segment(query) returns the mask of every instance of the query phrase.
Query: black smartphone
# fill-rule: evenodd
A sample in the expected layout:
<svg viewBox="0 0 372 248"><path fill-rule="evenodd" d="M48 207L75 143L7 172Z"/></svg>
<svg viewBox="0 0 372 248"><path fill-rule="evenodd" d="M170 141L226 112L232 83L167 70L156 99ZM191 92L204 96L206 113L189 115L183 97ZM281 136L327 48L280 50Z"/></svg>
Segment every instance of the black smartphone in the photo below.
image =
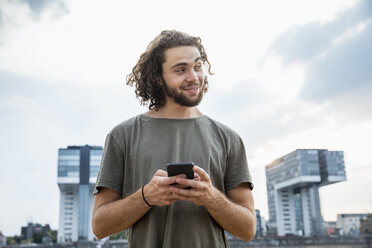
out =
<svg viewBox="0 0 372 248"><path fill-rule="evenodd" d="M167 167L168 177L173 176L179 175L181 174L185 174L187 179L194 179L194 173L193 169L194 163L192 162L183 162L179 163L167 163L166 167L166 169Z"/></svg>

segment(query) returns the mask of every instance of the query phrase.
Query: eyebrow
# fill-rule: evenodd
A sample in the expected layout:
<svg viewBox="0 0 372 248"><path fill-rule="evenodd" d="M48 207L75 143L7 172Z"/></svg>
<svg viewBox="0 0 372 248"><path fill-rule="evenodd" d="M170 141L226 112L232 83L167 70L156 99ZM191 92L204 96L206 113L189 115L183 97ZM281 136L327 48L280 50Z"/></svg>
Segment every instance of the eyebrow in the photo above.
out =
<svg viewBox="0 0 372 248"><path fill-rule="evenodd" d="M179 66L185 66L189 64L185 62L181 62L179 63L178 63L170 67L170 69L172 69ZM197 61L201 60L201 57L200 56L198 57L194 60L194 63L199 62Z"/></svg>

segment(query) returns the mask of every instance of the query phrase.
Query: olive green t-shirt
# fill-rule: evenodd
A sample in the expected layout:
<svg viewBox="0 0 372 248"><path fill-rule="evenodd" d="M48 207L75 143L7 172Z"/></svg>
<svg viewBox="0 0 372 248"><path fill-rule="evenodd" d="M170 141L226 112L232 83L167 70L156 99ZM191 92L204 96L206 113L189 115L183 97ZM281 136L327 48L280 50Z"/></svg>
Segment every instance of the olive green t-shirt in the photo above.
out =
<svg viewBox="0 0 372 248"><path fill-rule="evenodd" d="M209 175L214 186L222 192L232 189L242 183L246 182L253 186L247 163L245 149L241 138L231 129L207 116L185 119L154 118L143 115L139 115L116 126L107 136L104 147L100 171L97 180L95 194L102 187L110 188L120 193L123 198L127 197L149 182L158 169L166 170L166 163L185 162L193 162L205 170ZM229 247L224 231L209 214L205 207L196 205L191 202L179 201L168 206L159 207L155 205L138 221L128 230L128 240L131 248L152 248L156 247L171 248L197 248L201 247L210 248Z"/></svg>

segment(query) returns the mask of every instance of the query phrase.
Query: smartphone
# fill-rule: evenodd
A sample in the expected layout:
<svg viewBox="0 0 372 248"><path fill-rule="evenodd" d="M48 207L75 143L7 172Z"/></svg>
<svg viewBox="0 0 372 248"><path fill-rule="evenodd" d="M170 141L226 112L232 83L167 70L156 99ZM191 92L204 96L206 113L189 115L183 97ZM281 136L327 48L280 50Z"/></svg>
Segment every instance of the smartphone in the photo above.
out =
<svg viewBox="0 0 372 248"><path fill-rule="evenodd" d="M192 162L183 162L179 163L167 163L166 167L166 169L167 167L168 177L173 176L179 175L181 174L185 174L187 179L194 179L194 173L193 169L194 163Z"/></svg>

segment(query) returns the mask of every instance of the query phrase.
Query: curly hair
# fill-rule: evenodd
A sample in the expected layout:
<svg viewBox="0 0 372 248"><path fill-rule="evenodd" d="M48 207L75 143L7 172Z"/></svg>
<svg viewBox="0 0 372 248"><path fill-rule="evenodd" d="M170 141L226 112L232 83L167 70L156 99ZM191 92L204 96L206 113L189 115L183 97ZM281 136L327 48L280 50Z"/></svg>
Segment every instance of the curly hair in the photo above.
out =
<svg viewBox="0 0 372 248"><path fill-rule="evenodd" d="M145 105L149 104L148 108L151 110L153 109L157 111L165 104L165 96L163 86L159 84L159 80L162 76L162 65L165 61L165 51L168 49L181 46L192 46L198 48L203 63L206 67L207 71L210 75L214 75L211 71L211 66L208 60L207 55L203 46L201 43L201 38L191 36L185 33L173 30L165 30L160 33L148 46L145 52L141 55L139 60L132 70L132 72L126 77L126 85L135 86L136 97L140 100L141 105ZM205 94L208 90L208 81L206 75L204 80L205 86L203 92Z"/></svg>

